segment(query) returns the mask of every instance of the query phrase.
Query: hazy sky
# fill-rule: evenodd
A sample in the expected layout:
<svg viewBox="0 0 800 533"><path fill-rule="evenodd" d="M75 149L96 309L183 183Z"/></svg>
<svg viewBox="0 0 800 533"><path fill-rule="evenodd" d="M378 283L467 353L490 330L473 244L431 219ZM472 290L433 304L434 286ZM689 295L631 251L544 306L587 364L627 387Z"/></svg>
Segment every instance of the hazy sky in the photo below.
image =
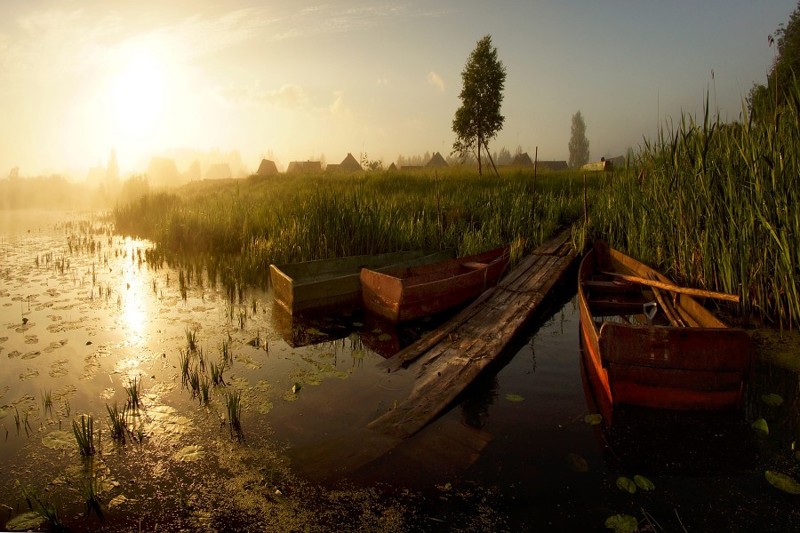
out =
<svg viewBox="0 0 800 533"><path fill-rule="evenodd" d="M390 163L398 156L453 149L452 119L459 102L462 68L479 38L489 33L507 70L503 130L491 144L492 150L522 148L532 154L537 145L540 159L567 159L571 117L579 109L585 117L592 159L620 155L654 133L659 120L680 115L681 110L700 115L706 91L724 118L737 119L744 97L754 81L763 82L775 52L766 39L798 6L795 0L690 0L364 1L242 0L218 1L1 0L0 19L0 178L19 165L21 176L64 171L83 178L88 167L104 163L115 148L122 174L145 171L150 155L180 148L238 150L251 171L269 150L284 168L290 160L325 157L328 162L338 162L349 152Z"/></svg>

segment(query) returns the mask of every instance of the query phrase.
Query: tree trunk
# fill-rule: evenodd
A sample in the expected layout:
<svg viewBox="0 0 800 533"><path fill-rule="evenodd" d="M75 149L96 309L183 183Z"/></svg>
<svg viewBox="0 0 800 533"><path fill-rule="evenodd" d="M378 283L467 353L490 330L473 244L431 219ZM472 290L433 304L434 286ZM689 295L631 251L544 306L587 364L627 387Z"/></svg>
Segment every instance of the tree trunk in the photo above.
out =
<svg viewBox="0 0 800 533"><path fill-rule="evenodd" d="M487 143L483 143L488 157L497 178L501 177L500 176L492 156L489 150L488 145Z"/></svg>
<svg viewBox="0 0 800 533"><path fill-rule="evenodd" d="M479 174L480 177L482 174L481 151L481 138L480 134L476 137L478 137L478 143L477 141L478 149L477 155L478 160Z"/></svg>

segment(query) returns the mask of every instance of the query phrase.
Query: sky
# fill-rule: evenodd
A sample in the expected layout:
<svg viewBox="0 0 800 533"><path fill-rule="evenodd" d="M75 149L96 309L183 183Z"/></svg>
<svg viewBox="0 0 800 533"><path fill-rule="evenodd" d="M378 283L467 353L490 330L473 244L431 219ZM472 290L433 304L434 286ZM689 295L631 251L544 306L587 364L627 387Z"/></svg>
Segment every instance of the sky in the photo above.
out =
<svg viewBox="0 0 800 533"><path fill-rule="evenodd" d="M452 119L460 104L461 72L477 41L489 34L507 73L502 111L506 123L489 148L538 152L539 160L567 160L571 121L577 110L584 116L592 160L620 155L656 134L658 125L680 120L681 112L701 117L705 98L724 120L737 120L743 100L755 81L763 84L775 53L767 39L798 5L794 0L534 0L519 1L429 0L390 1L210 0L151 2L143 0L3 0L0 4L0 179L17 166L21 177L57 173L81 179L90 167L106 164L113 149L122 175L145 172L150 158L195 150L221 154L237 151L245 168L254 173L262 157L269 156L283 169L293 160L320 159L335 164L350 152L389 164L400 154L410 156L439 151L448 156L453 144Z"/></svg>

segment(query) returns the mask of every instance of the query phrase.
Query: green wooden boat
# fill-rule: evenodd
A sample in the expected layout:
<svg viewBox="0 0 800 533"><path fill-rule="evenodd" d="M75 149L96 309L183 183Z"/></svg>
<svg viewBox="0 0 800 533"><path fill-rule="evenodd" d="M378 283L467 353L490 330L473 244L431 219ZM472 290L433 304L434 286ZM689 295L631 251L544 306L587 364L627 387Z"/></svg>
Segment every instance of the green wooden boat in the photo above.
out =
<svg viewBox="0 0 800 533"><path fill-rule="evenodd" d="M437 262L455 257L455 250L451 249L437 252L421 251L405 251L375 255L364 255L277 265L270 264L270 278L275 302L292 315L301 312L324 308L356 309L362 305L360 270L364 267L379 271L385 268L407 267Z"/></svg>

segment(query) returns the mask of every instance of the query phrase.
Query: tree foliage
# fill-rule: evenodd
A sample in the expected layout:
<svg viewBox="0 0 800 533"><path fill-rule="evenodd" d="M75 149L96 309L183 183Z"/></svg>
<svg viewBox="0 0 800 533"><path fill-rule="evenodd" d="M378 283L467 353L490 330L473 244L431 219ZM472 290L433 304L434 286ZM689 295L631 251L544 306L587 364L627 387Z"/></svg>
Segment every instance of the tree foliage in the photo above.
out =
<svg viewBox="0 0 800 533"><path fill-rule="evenodd" d="M452 154L459 154L463 159L475 151L478 159L479 174L482 173L482 149L489 155L488 141L494 138L502 128L505 118L500 112L506 75L505 67L497 56L497 49L492 46L491 36L487 35L478 41L476 47L472 52L462 73L463 86L459 96L463 105L456 111L452 129L456 135Z"/></svg>
<svg viewBox="0 0 800 533"><path fill-rule="evenodd" d="M590 154L589 149L589 142L586 136L586 126L581 112L577 111L572 117L571 134L569 145L569 166L573 168L578 168L588 162Z"/></svg>
<svg viewBox="0 0 800 533"><path fill-rule="evenodd" d="M772 35L768 35L768 43L770 47L774 46L776 51L775 59L767 76L767 85L759 84L754 84L749 93L747 98L750 114L756 118L771 118L775 112L776 106L779 107L784 103L795 78L800 78L800 1L790 16L787 25L781 24Z"/></svg>

